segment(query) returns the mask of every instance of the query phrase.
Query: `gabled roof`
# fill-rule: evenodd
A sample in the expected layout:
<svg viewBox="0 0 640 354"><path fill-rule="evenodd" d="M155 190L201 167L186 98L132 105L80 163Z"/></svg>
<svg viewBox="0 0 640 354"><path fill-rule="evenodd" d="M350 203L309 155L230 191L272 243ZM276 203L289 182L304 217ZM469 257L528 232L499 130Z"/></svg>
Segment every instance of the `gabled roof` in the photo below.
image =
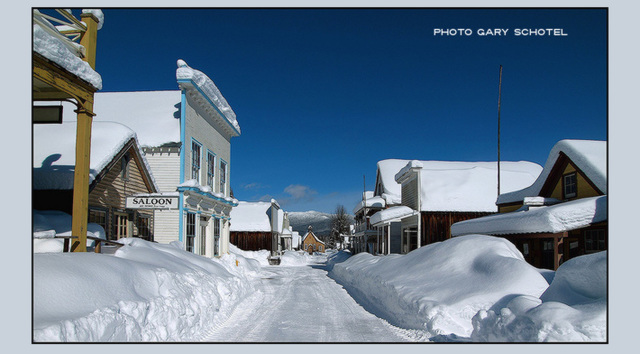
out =
<svg viewBox="0 0 640 354"><path fill-rule="evenodd" d="M325 243L320 240L313 232L314 231L308 231L302 238L302 239L301 243L305 243L304 242L308 236L312 236L315 240L315 241L324 245Z"/></svg>
<svg viewBox="0 0 640 354"><path fill-rule="evenodd" d="M498 198L497 204L522 202L525 197L530 197L539 196L547 180L552 173L557 161L564 155L573 162L577 168L581 170L592 183L598 189L605 195L607 192L607 145L606 141L581 140L562 140L555 144L550 153L543 170L535 181L528 187L511 192L501 194Z"/></svg>
<svg viewBox="0 0 640 354"><path fill-rule="evenodd" d="M75 142L77 122L73 121L65 121L61 124L33 124L33 190L64 190L73 189L75 162ZM133 148L143 173L147 178L153 193L158 189L148 164L142 153L140 153L136 135L132 130L121 124L113 122L94 122L92 125L89 181L92 185L97 177L103 174L105 170L124 149Z"/></svg>
<svg viewBox="0 0 640 354"><path fill-rule="evenodd" d="M497 162L424 161L412 160L383 160L378 163L378 175L384 186L384 193L391 196L395 199L401 199L401 186L400 182L408 173L419 170L421 177L421 211L457 211L480 212L494 212L498 210L495 204L497 196ZM511 191L519 189L531 184L542 170L541 166L531 162L521 161L516 162L505 161L501 163L501 190Z"/></svg>
<svg viewBox="0 0 640 354"><path fill-rule="evenodd" d="M558 233L583 228L595 223L607 221L607 195L595 197L585 198L549 206L535 207L524 207L517 211L508 213L497 214L464 221L453 224L451 228L451 235L456 236L474 234L502 235L511 234L534 233Z"/></svg>

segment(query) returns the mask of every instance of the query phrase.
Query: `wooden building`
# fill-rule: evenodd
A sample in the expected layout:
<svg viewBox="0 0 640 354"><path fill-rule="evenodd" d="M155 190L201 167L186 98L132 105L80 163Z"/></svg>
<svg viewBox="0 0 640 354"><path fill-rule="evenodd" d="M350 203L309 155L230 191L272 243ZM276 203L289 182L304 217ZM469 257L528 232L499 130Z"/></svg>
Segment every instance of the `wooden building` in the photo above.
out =
<svg viewBox="0 0 640 354"><path fill-rule="evenodd" d="M240 127L235 114L215 84L205 73L190 67L183 60L178 60L175 76L179 90L123 92L103 92L95 94L95 106L101 120L115 121L127 126L136 132L144 155L158 185L158 192L165 198L178 198L175 207L150 210L154 215L154 240L160 243L180 242L186 251L209 257L216 257L229 252L229 229L231 209L237 205L237 200L232 196L230 184L231 139L240 136ZM159 197L149 193L148 198Z"/></svg>
<svg viewBox="0 0 640 354"><path fill-rule="evenodd" d="M148 210L132 209L127 206L126 198L142 193L157 193L157 187L138 145L135 133L130 129L120 124L112 122L93 122L91 161L88 177L90 183L88 189L88 222L97 224L103 227L108 240L115 240L125 237L138 237L153 241L153 212ZM73 209L74 167L74 139L76 128L76 122L65 122L61 124L39 125L34 127L33 196L33 208L37 210L58 210L71 214Z"/></svg>
<svg viewBox="0 0 640 354"><path fill-rule="evenodd" d="M377 162L376 185L372 200L379 197L385 202L369 217L370 227L374 233L367 237L365 250L373 254L406 253L424 245L445 240L451 237L450 226L455 222L498 212L495 203L497 196L497 162L425 161L390 159ZM528 162L503 162L501 168L501 179L509 191L528 185L537 177L541 170L539 165Z"/></svg>
<svg viewBox="0 0 640 354"><path fill-rule="evenodd" d="M412 209L416 212L401 218L401 253L407 253L419 247L451 238L450 227L457 222L495 213L499 210L495 203L497 196L497 162L418 161L411 160L395 176L395 181L401 185L401 204ZM504 161L500 163L502 189L512 191L530 184L540 174L541 166L530 162L510 162Z"/></svg>
<svg viewBox="0 0 640 354"><path fill-rule="evenodd" d="M605 141L562 140L553 147L542 172L536 181L526 188L509 193L501 194L497 201L501 214L454 224L451 230L454 236L479 233L503 237L515 244L529 263L539 268L556 269L567 260L580 255L608 250L608 225L607 218L608 200L606 195L607 187L607 147Z"/></svg>
<svg viewBox="0 0 640 354"><path fill-rule="evenodd" d="M231 211L231 219L233 220L230 226L230 242L243 250L255 251L260 250L270 250L270 258L276 259L281 255L283 251L291 249L291 241L292 233L289 227L289 223L287 215L281 208L277 201L272 199L270 202L248 202L240 201L236 207Z"/></svg>
<svg viewBox="0 0 640 354"><path fill-rule="evenodd" d="M45 14L34 8L33 12L32 95L33 103L32 120L33 124L62 123L62 108L59 102L64 101L71 104L75 113L73 118L78 122L76 134L71 138L76 144L74 153L76 158L73 163L75 174L71 205L72 223L72 232L78 239L74 244L74 250L81 252L86 251L89 178L92 122L94 114L94 93L102 88L102 79L95 69L97 41L97 32L102 26L104 16L101 10L83 10L80 19L75 18L71 12L64 9L56 9L54 14Z"/></svg>
<svg viewBox="0 0 640 354"><path fill-rule="evenodd" d="M303 236L301 245L300 249L312 254L315 252L325 252L326 248L325 243L320 240L315 234L312 229L312 225L308 227L308 232Z"/></svg>

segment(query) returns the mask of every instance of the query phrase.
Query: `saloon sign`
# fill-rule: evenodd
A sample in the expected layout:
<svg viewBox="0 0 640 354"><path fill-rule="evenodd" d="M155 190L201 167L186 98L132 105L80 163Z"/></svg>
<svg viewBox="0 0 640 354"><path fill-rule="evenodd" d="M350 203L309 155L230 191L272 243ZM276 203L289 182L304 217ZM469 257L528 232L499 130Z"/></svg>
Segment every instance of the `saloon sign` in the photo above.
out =
<svg viewBox="0 0 640 354"><path fill-rule="evenodd" d="M135 197L126 197L126 208L131 209L178 209L178 196L139 196Z"/></svg>

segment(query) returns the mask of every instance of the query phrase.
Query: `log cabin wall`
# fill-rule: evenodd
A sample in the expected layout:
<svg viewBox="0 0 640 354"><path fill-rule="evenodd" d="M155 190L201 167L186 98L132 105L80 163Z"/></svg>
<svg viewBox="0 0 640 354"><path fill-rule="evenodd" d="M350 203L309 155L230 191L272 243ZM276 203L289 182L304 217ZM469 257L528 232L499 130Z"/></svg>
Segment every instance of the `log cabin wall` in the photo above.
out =
<svg viewBox="0 0 640 354"><path fill-rule="evenodd" d="M232 231L230 234L230 242L239 248L246 251L271 250L272 240L272 232L252 232Z"/></svg>
<svg viewBox="0 0 640 354"><path fill-rule="evenodd" d="M422 246L436 242L440 242L451 238L451 225L457 222L493 214L488 212L421 212L421 244Z"/></svg>

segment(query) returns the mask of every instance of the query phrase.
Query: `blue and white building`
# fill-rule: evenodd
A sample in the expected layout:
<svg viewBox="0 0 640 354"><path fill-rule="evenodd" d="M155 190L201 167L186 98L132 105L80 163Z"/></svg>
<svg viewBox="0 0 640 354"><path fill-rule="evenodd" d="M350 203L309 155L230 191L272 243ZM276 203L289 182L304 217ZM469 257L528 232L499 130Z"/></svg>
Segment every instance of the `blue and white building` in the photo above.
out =
<svg viewBox="0 0 640 354"><path fill-rule="evenodd" d="M231 197L230 178L231 154L231 139L242 134L235 114L212 80L202 72L191 68L183 60L179 60L176 75L179 91L101 92L95 96L96 121L117 121L129 127L137 133L139 141L157 184L161 196L173 198L177 204L173 207L146 205L154 210L154 241L162 243L181 242L185 250L209 257L221 255L229 251L229 237L230 215L232 208L238 205L238 201ZM154 197L159 195L131 195L130 197Z"/></svg>

